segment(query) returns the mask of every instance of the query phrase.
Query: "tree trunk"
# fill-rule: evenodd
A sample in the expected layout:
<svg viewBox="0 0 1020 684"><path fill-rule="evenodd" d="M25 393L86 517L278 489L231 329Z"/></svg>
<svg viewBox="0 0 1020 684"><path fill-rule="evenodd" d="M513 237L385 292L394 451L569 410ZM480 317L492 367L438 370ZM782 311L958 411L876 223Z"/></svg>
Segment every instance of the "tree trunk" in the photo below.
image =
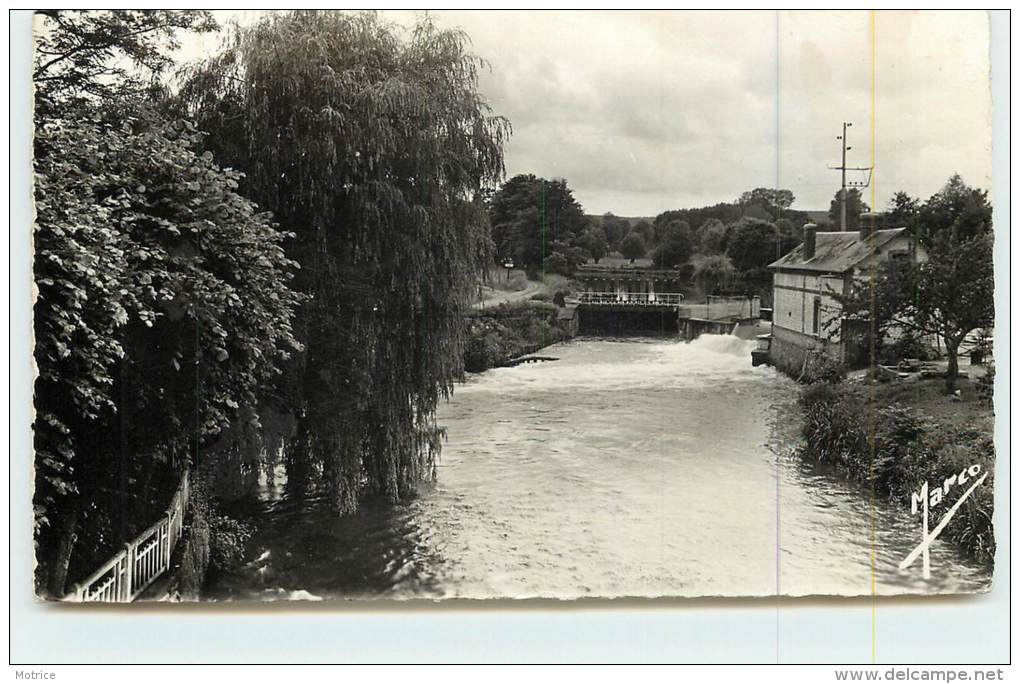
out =
<svg viewBox="0 0 1020 684"><path fill-rule="evenodd" d="M958 370L958 343L946 339L946 345L948 356L947 370L945 380L948 394L953 394L956 390L956 386Z"/></svg>
<svg viewBox="0 0 1020 684"><path fill-rule="evenodd" d="M65 595L65 587L71 555L77 536L76 532L79 514L79 508L77 499L61 517L58 545L51 565L47 582L47 594L54 598L59 598Z"/></svg>

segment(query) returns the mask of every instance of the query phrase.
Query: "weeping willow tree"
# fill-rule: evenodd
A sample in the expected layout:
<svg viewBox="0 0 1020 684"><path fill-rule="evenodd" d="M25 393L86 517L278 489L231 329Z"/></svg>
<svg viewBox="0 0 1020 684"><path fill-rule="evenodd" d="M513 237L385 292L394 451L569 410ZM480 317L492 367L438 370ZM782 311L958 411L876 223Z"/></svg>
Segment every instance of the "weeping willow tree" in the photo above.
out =
<svg viewBox="0 0 1020 684"><path fill-rule="evenodd" d="M439 29L427 18L408 31L368 14L300 11L274 14L249 27L232 29L220 53L189 71L181 89L181 101L208 136L220 159L246 173L242 190L295 236L286 244L287 255L301 265L295 285L308 295L294 327L304 351L293 360L275 392L276 409L292 413L296 427L282 447L290 485L322 484L337 511L353 512L363 491L401 499L434 474L441 435L434 416L439 400L449 395L462 366L464 316L472 283L487 260L488 229L480 191L497 183L503 174L503 144L510 131L507 121L493 115L476 88L481 61L468 52L463 32Z"/></svg>

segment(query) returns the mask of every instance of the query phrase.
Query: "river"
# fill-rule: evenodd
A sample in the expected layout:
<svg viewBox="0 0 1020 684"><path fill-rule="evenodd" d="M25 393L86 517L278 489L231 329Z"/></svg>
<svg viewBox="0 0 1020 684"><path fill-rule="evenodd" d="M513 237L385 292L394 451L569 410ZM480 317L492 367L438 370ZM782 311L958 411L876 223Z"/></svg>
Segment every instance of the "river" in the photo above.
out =
<svg viewBox="0 0 1020 684"><path fill-rule="evenodd" d="M963 558L953 546L936 540L931 549L932 578L923 580L919 561L903 572L896 566L920 540L919 523L906 507L875 501L859 486L791 456L797 430L796 385L770 368L750 366L750 343L731 336L703 336L693 342L582 339L543 350L559 360L494 370L468 378L439 413L448 434L436 483L407 503L367 502L358 514L338 520L318 502L289 502L280 486L264 487L252 511L259 528L249 547L250 563L212 582L207 598L218 599L602 597L814 595L971 592L989 587L990 571Z"/></svg>

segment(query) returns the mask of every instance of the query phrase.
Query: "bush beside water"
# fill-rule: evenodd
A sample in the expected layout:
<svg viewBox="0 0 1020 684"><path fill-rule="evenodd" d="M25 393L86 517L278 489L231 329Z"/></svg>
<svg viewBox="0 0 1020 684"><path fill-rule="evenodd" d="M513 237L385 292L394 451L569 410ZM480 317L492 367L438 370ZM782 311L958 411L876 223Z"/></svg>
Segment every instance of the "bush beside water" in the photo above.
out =
<svg viewBox="0 0 1020 684"><path fill-rule="evenodd" d="M901 402L895 394L880 386L817 382L804 388L801 398L805 416L802 432L805 442L801 455L806 459L831 465L849 477L873 487L876 494L890 499L902 506L910 506L911 495L927 482L932 490L942 486L945 480L977 463L989 477L964 503L940 536L955 543L969 556L991 565L995 549L992 521L994 476L994 449L991 430L979 420L937 421L925 418L919 411ZM963 490L929 511L929 526L933 529ZM925 390L937 392L937 380Z"/></svg>
<svg viewBox="0 0 1020 684"><path fill-rule="evenodd" d="M178 600L198 600L209 574L229 571L244 562L245 547L256 530L251 523L237 519L223 512L215 501L210 499L208 482L202 477L196 477L193 481L189 506L181 541L174 555L171 581L167 591Z"/></svg>
<svg viewBox="0 0 1020 684"><path fill-rule="evenodd" d="M503 365L517 357L534 352L541 348L570 338L571 334L566 324L558 320L559 306L536 301L530 301L503 305L480 313L469 320L467 327L467 341L465 346L464 371L475 373Z"/></svg>

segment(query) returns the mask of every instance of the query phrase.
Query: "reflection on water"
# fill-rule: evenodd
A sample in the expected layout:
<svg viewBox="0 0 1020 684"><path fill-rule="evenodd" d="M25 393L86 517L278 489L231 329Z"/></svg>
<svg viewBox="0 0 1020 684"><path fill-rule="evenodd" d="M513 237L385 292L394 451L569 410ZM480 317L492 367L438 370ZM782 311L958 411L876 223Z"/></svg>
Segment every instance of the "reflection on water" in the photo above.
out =
<svg viewBox="0 0 1020 684"><path fill-rule="evenodd" d="M261 528L250 548L252 563L215 583L209 597L242 599L338 597L508 597L653 596L861 594L880 593L945 593L985 589L991 578L986 570L961 558L953 547L937 541L932 548L932 579L922 580L919 563L903 572L895 567L919 541L920 533L908 509L870 500L869 493L830 474L813 470L788 455L796 435L796 386L771 369L750 367L750 343L730 336L704 336L693 342L579 340L546 350L559 361L494 370L468 379L439 413L448 435L437 482L413 501L399 505L369 501L357 515L338 519L317 502L294 504L268 488L255 513Z"/></svg>

